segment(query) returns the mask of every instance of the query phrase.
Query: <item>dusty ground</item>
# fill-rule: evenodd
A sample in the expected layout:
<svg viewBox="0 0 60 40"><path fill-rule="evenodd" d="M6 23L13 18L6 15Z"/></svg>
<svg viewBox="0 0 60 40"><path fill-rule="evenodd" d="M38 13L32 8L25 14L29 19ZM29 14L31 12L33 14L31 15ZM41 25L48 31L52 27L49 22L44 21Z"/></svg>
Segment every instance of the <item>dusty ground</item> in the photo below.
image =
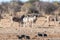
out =
<svg viewBox="0 0 60 40"><path fill-rule="evenodd" d="M31 39L29 40L50 40L48 39L53 40L60 40L59 37L60 39L60 26L59 28L60 24L57 23L59 22L48 22L50 23L46 22L46 19L44 18L37 18L39 19L35 22L37 23L34 23L32 27L29 27L28 25L25 27L20 26L19 28L19 23L15 22L13 22L9 19L2 19L0 22L0 40L19 40L17 36L18 35L23 35L21 34L28 35L29 35ZM48 34L47 35L47 37L38 37L40 36L35 37L38 33L38 32L43 34L44 33ZM28 40L26 39L21 39L24 40ZM53 26L49 26L49 24L51 25ZM44 19L45 19L45 20L44 21ZM39 25L38 26L38 24L39 24Z"/></svg>

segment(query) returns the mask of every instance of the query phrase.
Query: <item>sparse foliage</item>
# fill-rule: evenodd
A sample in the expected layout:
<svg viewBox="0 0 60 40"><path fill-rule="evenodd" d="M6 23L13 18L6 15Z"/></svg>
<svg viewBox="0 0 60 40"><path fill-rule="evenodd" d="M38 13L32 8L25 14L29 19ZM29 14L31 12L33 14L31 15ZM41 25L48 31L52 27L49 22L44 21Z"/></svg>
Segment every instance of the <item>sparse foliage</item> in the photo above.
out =
<svg viewBox="0 0 60 40"><path fill-rule="evenodd" d="M24 3L20 2L22 1L16 0L14 1L12 1L8 3L7 1L6 3L2 2L2 4L0 6L0 14L2 14L7 13L11 15L11 14L15 15L14 14L21 11L25 11L26 12L27 10L27 13L32 13L32 10L36 12L38 12L42 14L44 13L49 14L50 14L59 7L55 5L58 4L60 5L60 3L54 3L42 2L38 0L29 0L28 2ZM56 9L56 7L57 7L57 8Z"/></svg>
<svg viewBox="0 0 60 40"><path fill-rule="evenodd" d="M40 0L29 0L30 3L32 3Z"/></svg>
<svg viewBox="0 0 60 40"><path fill-rule="evenodd" d="M51 12L52 12L57 9L56 8L54 5L48 5L46 8L45 12L49 14L51 14Z"/></svg>

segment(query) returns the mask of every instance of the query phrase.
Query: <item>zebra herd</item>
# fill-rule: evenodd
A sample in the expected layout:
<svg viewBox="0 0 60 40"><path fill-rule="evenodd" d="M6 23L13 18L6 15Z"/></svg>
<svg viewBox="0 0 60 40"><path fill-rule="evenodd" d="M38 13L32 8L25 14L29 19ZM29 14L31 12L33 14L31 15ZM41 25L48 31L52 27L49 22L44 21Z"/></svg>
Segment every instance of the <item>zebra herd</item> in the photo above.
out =
<svg viewBox="0 0 60 40"><path fill-rule="evenodd" d="M25 25L25 23L26 25L29 21L31 24L36 22L37 18L36 16L31 17L33 16L28 17L30 16L24 16L24 15L20 17L14 17L11 19L15 22L17 22Z"/></svg>

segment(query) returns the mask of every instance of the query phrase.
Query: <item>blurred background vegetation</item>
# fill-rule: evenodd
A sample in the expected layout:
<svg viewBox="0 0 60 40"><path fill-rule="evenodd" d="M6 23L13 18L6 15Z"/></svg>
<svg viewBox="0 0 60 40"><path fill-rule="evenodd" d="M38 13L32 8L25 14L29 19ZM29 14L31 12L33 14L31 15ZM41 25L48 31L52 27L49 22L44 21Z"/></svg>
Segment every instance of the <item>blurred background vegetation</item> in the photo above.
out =
<svg viewBox="0 0 60 40"><path fill-rule="evenodd" d="M9 2L2 2L0 5L0 15L5 13L9 14L13 14L18 12L28 10L28 12L31 12L31 10L37 10L38 12L44 14L42 13L49 14L50 14L58 8L60 7L60 2L56 2L56 1L49 3L51 2L45 2L38 0L30 0L26 2L23 2L19 0L13 0Z"/></svg>

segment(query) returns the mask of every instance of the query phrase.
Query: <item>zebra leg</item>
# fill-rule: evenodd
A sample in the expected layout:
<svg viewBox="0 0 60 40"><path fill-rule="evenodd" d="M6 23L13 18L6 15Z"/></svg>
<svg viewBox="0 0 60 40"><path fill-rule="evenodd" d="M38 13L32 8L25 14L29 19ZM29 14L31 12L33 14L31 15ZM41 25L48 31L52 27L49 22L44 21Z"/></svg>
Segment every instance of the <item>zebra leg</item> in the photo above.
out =
<svg viewBox="0 0 60 40"><path fill-rule="evenodd" d="M26 23L24 23L23 26L24 28L26 25Z"/></svg>

